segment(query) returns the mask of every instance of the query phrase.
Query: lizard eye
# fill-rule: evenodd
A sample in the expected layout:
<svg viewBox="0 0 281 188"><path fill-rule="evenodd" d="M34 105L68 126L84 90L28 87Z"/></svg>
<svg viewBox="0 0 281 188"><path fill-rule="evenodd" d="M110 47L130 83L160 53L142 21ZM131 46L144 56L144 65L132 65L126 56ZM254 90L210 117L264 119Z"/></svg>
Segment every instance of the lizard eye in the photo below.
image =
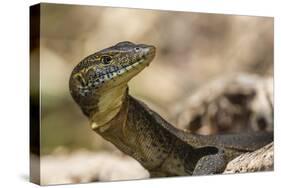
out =
<svg viewBox="0 0 281 188"><path fill-rule="evenodd" d="M111 64L110 63L112 59L110 56L102 56L101 58L101 62L105 65Z"/></svg>

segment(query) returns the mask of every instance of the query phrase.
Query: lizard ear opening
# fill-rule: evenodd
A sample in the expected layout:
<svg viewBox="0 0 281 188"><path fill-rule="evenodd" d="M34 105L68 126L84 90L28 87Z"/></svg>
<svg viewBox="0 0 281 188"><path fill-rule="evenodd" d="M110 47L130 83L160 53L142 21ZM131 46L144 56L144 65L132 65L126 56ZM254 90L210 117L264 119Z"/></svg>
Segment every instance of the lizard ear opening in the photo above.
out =
<svg viewBox="0 0 281 188"><path fill-rule="evenodd" d="M86 83L82 76L80 74L75 77L75 78L77 82L79 82L82 87L85 87L86 85Z"/></svg>

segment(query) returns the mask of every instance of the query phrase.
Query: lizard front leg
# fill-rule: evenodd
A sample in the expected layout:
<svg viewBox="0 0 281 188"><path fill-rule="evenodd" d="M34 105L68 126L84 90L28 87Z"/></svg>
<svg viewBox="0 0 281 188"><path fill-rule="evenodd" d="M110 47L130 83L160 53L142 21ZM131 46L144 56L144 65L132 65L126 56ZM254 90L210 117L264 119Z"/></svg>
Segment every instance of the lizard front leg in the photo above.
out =
<svg viewBox="0 0 281 188"><path fill-rule="evenodd" d="M218 152L214 154L212 154L206 155L199 159L199 160L196 165L192 175L200 175L217 174L223 172L227 164L227 161L226 156L223 149L218 149ZM198 149L201 150L201 149L202 148Z"/></svg>

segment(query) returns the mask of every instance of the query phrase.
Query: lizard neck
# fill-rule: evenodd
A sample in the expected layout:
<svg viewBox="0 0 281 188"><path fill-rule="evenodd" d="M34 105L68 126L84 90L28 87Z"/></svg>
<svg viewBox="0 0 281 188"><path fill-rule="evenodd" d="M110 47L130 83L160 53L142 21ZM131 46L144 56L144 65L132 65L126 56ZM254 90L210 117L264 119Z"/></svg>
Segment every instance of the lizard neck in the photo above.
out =
<svg viewBox="0 0 281 188"><path fill-rule="evenodd" d="M103 127L93 129L104 138L109 141L122 151L136 159L145 168L149 170L151 176L163 176L186 175L191 175L194 168L193 164L191 166L186 165L186 160L190 161L189 165L194 163L191 160L198 160L196 156L191 156L193 148L179 139L167 129L161 125L163 119L159 120L160 116L154 116L153 112L147 108L144 104L127 94L126 94L119 112L108 122ZM185 154L187 153L191 154L188 156Z"/></svg>
<svg viewBox="0 0 281 188"><path fill-rule="evenodd" d="M89 117L92 129L100 128L103 129L105 125L109 122L117 115L121 108L124 100L125 99L128 92L128 88L127 84L123 84L107 90L107 91L102 93L101 95L97 94L95 95L96 101L95 105L94 103L95 108L91 108L94 109Z"/></svg>

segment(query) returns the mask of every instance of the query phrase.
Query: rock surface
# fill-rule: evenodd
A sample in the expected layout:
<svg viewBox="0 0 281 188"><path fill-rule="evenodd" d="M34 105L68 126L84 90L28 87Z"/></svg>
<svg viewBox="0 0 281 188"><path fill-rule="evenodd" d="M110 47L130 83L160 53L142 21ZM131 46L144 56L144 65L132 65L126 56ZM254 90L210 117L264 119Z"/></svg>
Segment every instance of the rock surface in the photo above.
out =
<svg viewBox="0 0 281 188"><path fill-rule="evenodd" d="M78 151L69 155L61 154L45 156L41 158L41 182L43 185L75 183L83 183L99 181L117 181L124 180L141 179L148 178L149 176L148 172L136 161L130 157L118 153L102 152L98 152Z"/></svg>
<svg viewBox="0 0 281 188"><path fill-rule="evenodd" d="M225 174L234 173L256 172L259 171L270 171L274 169L274 147L273 143L271 143L254 152L242 154L230 162L228 164L224 172Z"/></svg>
<svg viewBox="0 0 281 188"><path fill-rule="evenodd" d="M242 131L273 131L273 77L261 77L256 75L240 73L235 75L224 76L211 82L206 83L206 85L200 88L193 94L185 99L176 107L178 112L177 115L177 127L195 133L202 134L233 133L234 132L238 133Z"/></svg>

